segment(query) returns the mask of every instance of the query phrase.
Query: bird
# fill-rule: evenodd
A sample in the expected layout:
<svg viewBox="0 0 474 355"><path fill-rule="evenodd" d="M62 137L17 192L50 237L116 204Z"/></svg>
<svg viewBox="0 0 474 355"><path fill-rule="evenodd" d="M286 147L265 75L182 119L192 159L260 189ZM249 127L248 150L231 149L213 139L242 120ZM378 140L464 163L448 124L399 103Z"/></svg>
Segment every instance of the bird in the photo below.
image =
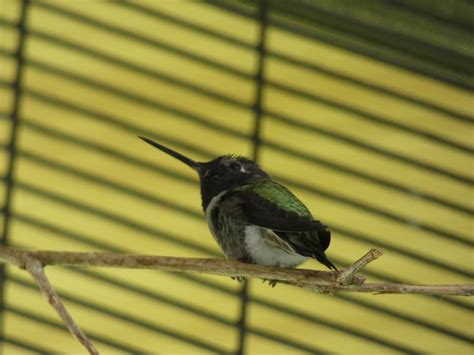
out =
<svg viewBox="0 0 474 355"><path fill-rule="evenodd" d="M308 208L287 188L274 180L254 161L246 157L233 154L223 155L207 162L197 162L169 148L146 137L138 136L143 141L180 161L197 172L199 177L202 206L208 226L213 237L227 258L247 263L270 266L292 268L298 266L311 257L331 270L338 271L336 267L328 258L325 253L331 241L331 233L328 226L314 219ZM269 281L273 287L276 282ZM244 278L235 278L241 282Z"/></svg>

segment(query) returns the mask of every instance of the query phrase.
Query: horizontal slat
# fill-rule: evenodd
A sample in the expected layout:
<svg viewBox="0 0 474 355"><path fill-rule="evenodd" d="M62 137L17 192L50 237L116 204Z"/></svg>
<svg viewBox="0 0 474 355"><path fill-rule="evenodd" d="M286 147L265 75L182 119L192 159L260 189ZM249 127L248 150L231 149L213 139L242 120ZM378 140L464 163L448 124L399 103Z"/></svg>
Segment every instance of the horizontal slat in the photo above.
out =
<svg viewBox="0 0 474 355"><path fill-rule="evenodd" d="M211 67L221 75L229 74L230 76L251 79L251 73L226 63L209 58L209 52L204 55L195 53L151 36L131 30L124 29L120 26L107 23L88 15L84 15L66 8L42 2L36 2L35 6L41 7L35 13L43 13L44 17L51 16L56 21L65 25L70 26L70 30L64 34L71 36L79 29L86 34L96 34L86 39L97 40L99 35L103 38L107 38L110 43L109 50L118 50L124 46L120 44L125 42L128 49L126 53L120 50L121 55L130 55L137 52L130 50L136 46L142 50L139 58L143 62L149 65L159 62L163 65L172 59L174 66L167 65L167 67L177 69L181 61L188 64L193 63L198 63L211 69ZM35 29L51 29L47 22L44 24L42 16L32 20L32 27ZM161 51L165 51L167 56L156 57ZM97 45L102 48L102 40ZM209 69L209 74L213 71ZM188 77L189 81L193 79Z"/></svg>
<svg viewBox="0 0 474 355"><path fill-rule="evenodd" d="M446 177L405 164L401 161L396 161L385 159L378 155L368 152L363 149L357 151L356 146L337 141L321 134L315 134L303 126L289 130L287 124L273 120L267 120L272 129L265 132L265 139L275 141L278 136L278 143L306 154L307 160L311 162L311 156L316 156L352 169L370 171L370 175L374 175L388 181L392 181L412 188L415 195L417 190L440 197L449 201L455 201L459 204L472 207L472 202L466 198L472 189L469 184L462 183Z"/></svg>
<svg viewBox="0 0 474 355"><path fill-rule="evenodd" d="M417 17L406 18L405 14L393 11L391 7L382 3L369 6L353 6L349 2L341 9L326 2L312 2L300 3L296 6L289 6L285 1L275 0L271 10L281 15L287 16L313 27L326 29L341 36L351 38L355 41L365 41L383 50L394 50L408 54L414 58L418 58L428 63L433 63L461 73L470 74L472 70L470 63L473 58L472 51L464 51L453 46L453 41L465 46L469 41L469 34L465 32L449 33L450 28L446 26L427 25ZM448 35L451 41L445 40ZM437 37L437 32L441 33ZM384 18L383 22L380 17Z"/></svg>
<svg viewBox="0 0 474 355"><path fill-rule="evenodd" d="M197 117L213 118L228 117L222 122L224 127L241 127L250 126L250 107L244 103L237 101L225 95L221 97L213 97L209 91L199 94L196 90L185 88L181 85L176 84L171 80L154 79L137 72L124 71L119 75L115 75L117 68L106 63L98 62L88 57L83 57L69 52L57 51L58 57L76 58L69 63L66 69L62 63L50 63L35 59L27 59L28 67L35 68L35 73L31 73L26 82L29 87L40 90L39 83L42 79L37 76L54 75L53 80L57 79L67 85L71 82L73 84L80 83L82 87L70 87L67 92L76 90L86 97L88 93L97 99L93 100L83 99L81 95L77 100L85 101L92 105L105 108L108 106L98 101L97 92L115 96L119 96L124 103L128 101L143 108L168 112ZM86 73L82 73L76 69L75 60L83 58L80 62L90 68ZM140 81L144 85L134 89L130 89L130 82ZM180 97L189 97L189 103L183 102ZM55 53L55 48L47 47L49 53ZM228 101L232 101L233 105L227 105ZM124 82L123 78L128 78ZM80 89L89 89L89 91Z"/></svg>
<svg viewBox="0 0 474 355"><path fill-rule="evenodd" d="M15 1L5 1L7 2L3 2L1 7L0 8L0 18L8 20L13 22L18 21L18 20L20 16L20 12L21 2ZM3 41L3 37L2 35L2 39Z"/></svg>
<svg viewBox="0 0 474 355"><path fill-rule="evenodd" d="M8 307L6 310L6 314L11 315L14 319L12 326L13 329L17 326L17 322L30 322L35 323L30 326L41 326L46 327L50 330L63 332L64 327L63 324L58 321L54 321L46 317L40 315L35 312L27 311L20 307ZM96 333L92 333L87 329L86 331L89 337L94 343L98 347L105 351L121 351L137 353L143 351L143 348L136 347L132 347L120 341L102 336ZM38 344L31 348L38 350ZM20 318L17 321L16 318Z"/></svg>
<svg viewBox="0 0 474 355"><path fill-rule="evenodd" d="M466 153L472 152L474 148L472 141L469 136L469 131L473 126L473 122L453 122L451 117L443 113L438 113L402 102L395 98L388 97L375 91L367 91L358 86L354 86L344 81L336 80L312 72L305 68L284 64L280 61L268 60L268 75L270 81L269 86L272 92L276 90L280 95L284 95L290 99L300 97L309 103L350 115L356 119L398 131L414 135L417 138L425 139L434 144L439 144L451 149ZM466 95L465 100L458 99L459 106L469 106L470 100ZM278 100L269 98L267 102L277 104ZM291 95L287 95L287 88L291 89ZM313 115L313 119L318 119L319 117ZM424 90L429 90L428 85ZM350 123L344 126L349 127ZM308 116L312 114L308 112Z"/></svg>
<svg viewBox="0 0 474 355"><path fill-rule="evenodd" d="M140 3L122 2L115 4L138 12L143 15L148 16L156 20L163 21L167 23L175 24L183 28L215 38L248 49L255 49L257 42L256 34L259 26L256 22L245 19L240 16L213 9L206 5L199 2L183 4L177 3L170 7L167 3L158 2Z"/></svg>
<svg viewBox="0 0 474 355"><path fill-rule="evenodd" d="M133 310L132 308L117 307L105 305L109 302L100 301L96 296L92 302L85 298L74 295L69 291L61 290L62 297L69 305L70 311L88 315L90 320L87 325L83 325L97 332L104 328L99 324L106 324L107 328L113 332L124 334L129 334L129 343L131 346L142 347L145 343L149 349L155 348L162 343L167 343L166 347L172 348L181 347L181 351L193 349L196 351L197 349L211 351L222 351L223 348L208 342L199 340L192 336L183 335L180 331L176 331L167 326L162 326L158 317L153 320L148 320L144 318L144 314L137 316L132 314ZM17 307L22 306L27 309L33 311L41 309L44 302L42 295L36 289L36 285L17 276L12 276L15 287L22 290L23 300L18 299L11 303ZM56 271L54 275L65 282L72 278L62 276L61 273ZM70 348L64 339L64 344L62 348ZM43 339L47 341L48 337L44 335L38 338ZM152 340L145 341L146 338L152 338ZM103 290L104 294L107 294L107 290ZM67 333L63 332L64 336L67 337Z"/></svg>
<svg viewBox="0 0 474 355"><path fill-rule="evenodd" d="M0 143L2 146L2 148L5 148L5 145L9 143L9 140L11 128L11 121L9 115L6 111L1 111L0 114ZM4 93L6 95L10 95L12 94L8 91L4 90L0 88L0 95ZM0 160L3 162L6 160ZM4 164L0 164L0 166L2 165Z"/></svg>
<svg viewBox="0 0 474 355"><path fill-rule="evenodd" d="M0 56L0 80L4 83L11 83L13 82L15 77L17 64L16 65L16 60L11 56ZM3 97L0 101L7 101L7 99Z"/></svg>
<svg viewBox="0 0 474 355"><path fill-rule="evenodd" d="M356 53L341 50L328 43L323 43L306 39L294 34L270 26L268 45L270 50L298 59L303 59L307 62L322 66L353 78L409 95L422 100L460 112L472 118L472 110L468 107L457 104L461 101L466 103L470 98L470 91L452 86L440 80L435 80L422 76L415 76L411 71L387 65L375 60L370 60Z"/></svg>
<svg viewBox="0 0 474 355"><path fill-rule="evenodd" d="M433 18L439 21L443 21L450 26L458 26L464 29L473 29L472 18L469 17L472 12L473 8L472 2L466 1L460 1L456 2L457 11L453 12L451 8L445 6L444 2L439 0L434 2L430 0L422 0L415 2L407 0L396 0L391 2L392 4L417 15L426 17Z"/></svg>
<svg viewBox="0 0 474 355"><path fill-rule="evenodd" d="M335 33L334 28L319 28L316 26L306 26L301 24L303 21L296 18L291 19L284 15L276 14L271 18L270 24L289 33L292 33L310 40L324 43L368 57L384 63L399 67L437 80L446 82L463 89L468 90L472 90L474 86L470 80L463 74L454 70L450 67L435 63L431 63L415 56L411 56L400 50L388 48L380 48L380 44L376 44L372 43L366 39L355 39ZM238 13L245 17L256 18L252 13L230 1L222 1L216 2L208 1L209 4L216 6L232 13ZM468 58L463 58L463 71L470 71ZM306 15L303 11L302 16Z"/></svg>

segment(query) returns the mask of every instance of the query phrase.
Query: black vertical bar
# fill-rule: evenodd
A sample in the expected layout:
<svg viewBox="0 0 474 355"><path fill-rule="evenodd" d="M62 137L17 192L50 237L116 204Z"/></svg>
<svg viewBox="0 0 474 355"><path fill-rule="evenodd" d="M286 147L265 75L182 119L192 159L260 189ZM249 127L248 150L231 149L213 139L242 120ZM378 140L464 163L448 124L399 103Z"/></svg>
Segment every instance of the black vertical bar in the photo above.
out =
<svg viewBox="0 0 474 355"><path fill-rule="evenodd" d="M19 114L21 97L24 55L24 46L26 34L26 19L29 0L22 0L21 10L17 28L19 37L17 49L14 55L16 59L17 63L13 88L15 92L11 114L10 113L11 127L9 141L7 147L8 153L8 163L7 172L5 177L6 191L4 206L2 210L3 218L3 224L2 233L0 237L0 247L8 244L10 225L10 220L11 208L14 185L14 174L17 151L16 153L19 122ZM0 264L0 314L2 315L4 311L5 297L5 283L7 275L5 264ZM4 337L4 322L5 316L0 317L0 338Z"/></svg>
<svg viewBox="0 0 474 355"><path fill-rule="evenodd" d="M259 18L260 24L259 42L257 46L258 56L258 61L257 72L255 78L256 86L255 99L253 107L255 113L254 128L252 137L253 143L253 151L252 156L254 161L258 161L261 142L260 136L262 116L262 104L264 80L264 75L265 57L266 51L265 47L267 24L267 15L268 9L267 0L260 0Z"/></svg>
<svg viewBox="0 0 474 355"><path fill-rule="evenodd" d="M255 93L255 99L253 107L255 114L254 126L252 138L253 144L253 149L252 156L253 160L257 162L259 157L259 152L261 144L261 140L262 104L264 80L265 51L265 47L267 24L267 19L268 5L267 0L259 0L259 20L260 24L259 41L257 46L258 56L258 60L257 69L255 77L256 90ZM246 318L248 306L248 289L249 281L245 280L240 291L241 303L240 319L238 323L239 329L239 340L238 349L236 353L240 355L244 354L245 350L246 326Z"/></svg>

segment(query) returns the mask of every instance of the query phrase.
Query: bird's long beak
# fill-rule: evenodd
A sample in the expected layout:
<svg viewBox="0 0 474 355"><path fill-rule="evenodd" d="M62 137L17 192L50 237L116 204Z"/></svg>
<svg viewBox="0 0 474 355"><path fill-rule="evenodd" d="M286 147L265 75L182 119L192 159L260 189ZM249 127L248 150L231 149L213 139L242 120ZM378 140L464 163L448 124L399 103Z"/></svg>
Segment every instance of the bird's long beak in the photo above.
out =
<svg viewBox="0 0 474 355"><path fill-rule="evenodd" d="M192 160L189 158L173 150L153 141L147 138L141 136L137 136L141 139L147 143L164 152L179 160L184 163L190 167L194 170L198 172L201 166L201 164Z"/></svg>

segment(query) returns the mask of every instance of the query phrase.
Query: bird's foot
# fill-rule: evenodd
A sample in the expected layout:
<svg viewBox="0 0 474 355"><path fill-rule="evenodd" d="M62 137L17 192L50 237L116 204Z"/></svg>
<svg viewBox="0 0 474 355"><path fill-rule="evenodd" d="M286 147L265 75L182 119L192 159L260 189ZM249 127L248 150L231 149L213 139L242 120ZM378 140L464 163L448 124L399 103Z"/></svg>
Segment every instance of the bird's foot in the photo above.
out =
<svg viewBox="0 0 474 355"><path fill-rule="evenodd" d="M241 283L245 281L246 279L247 278L240 276L236 276L238 277L231 277L231 279L235 280Z"/></svg>
<svg viewBox="0 0 474 355"><path fill-rule="evenodd" d="M262 281L263 283L268 282L268 283L271 287L275 287L278 282L279 281L268 279L263 279Z"/></svg>

